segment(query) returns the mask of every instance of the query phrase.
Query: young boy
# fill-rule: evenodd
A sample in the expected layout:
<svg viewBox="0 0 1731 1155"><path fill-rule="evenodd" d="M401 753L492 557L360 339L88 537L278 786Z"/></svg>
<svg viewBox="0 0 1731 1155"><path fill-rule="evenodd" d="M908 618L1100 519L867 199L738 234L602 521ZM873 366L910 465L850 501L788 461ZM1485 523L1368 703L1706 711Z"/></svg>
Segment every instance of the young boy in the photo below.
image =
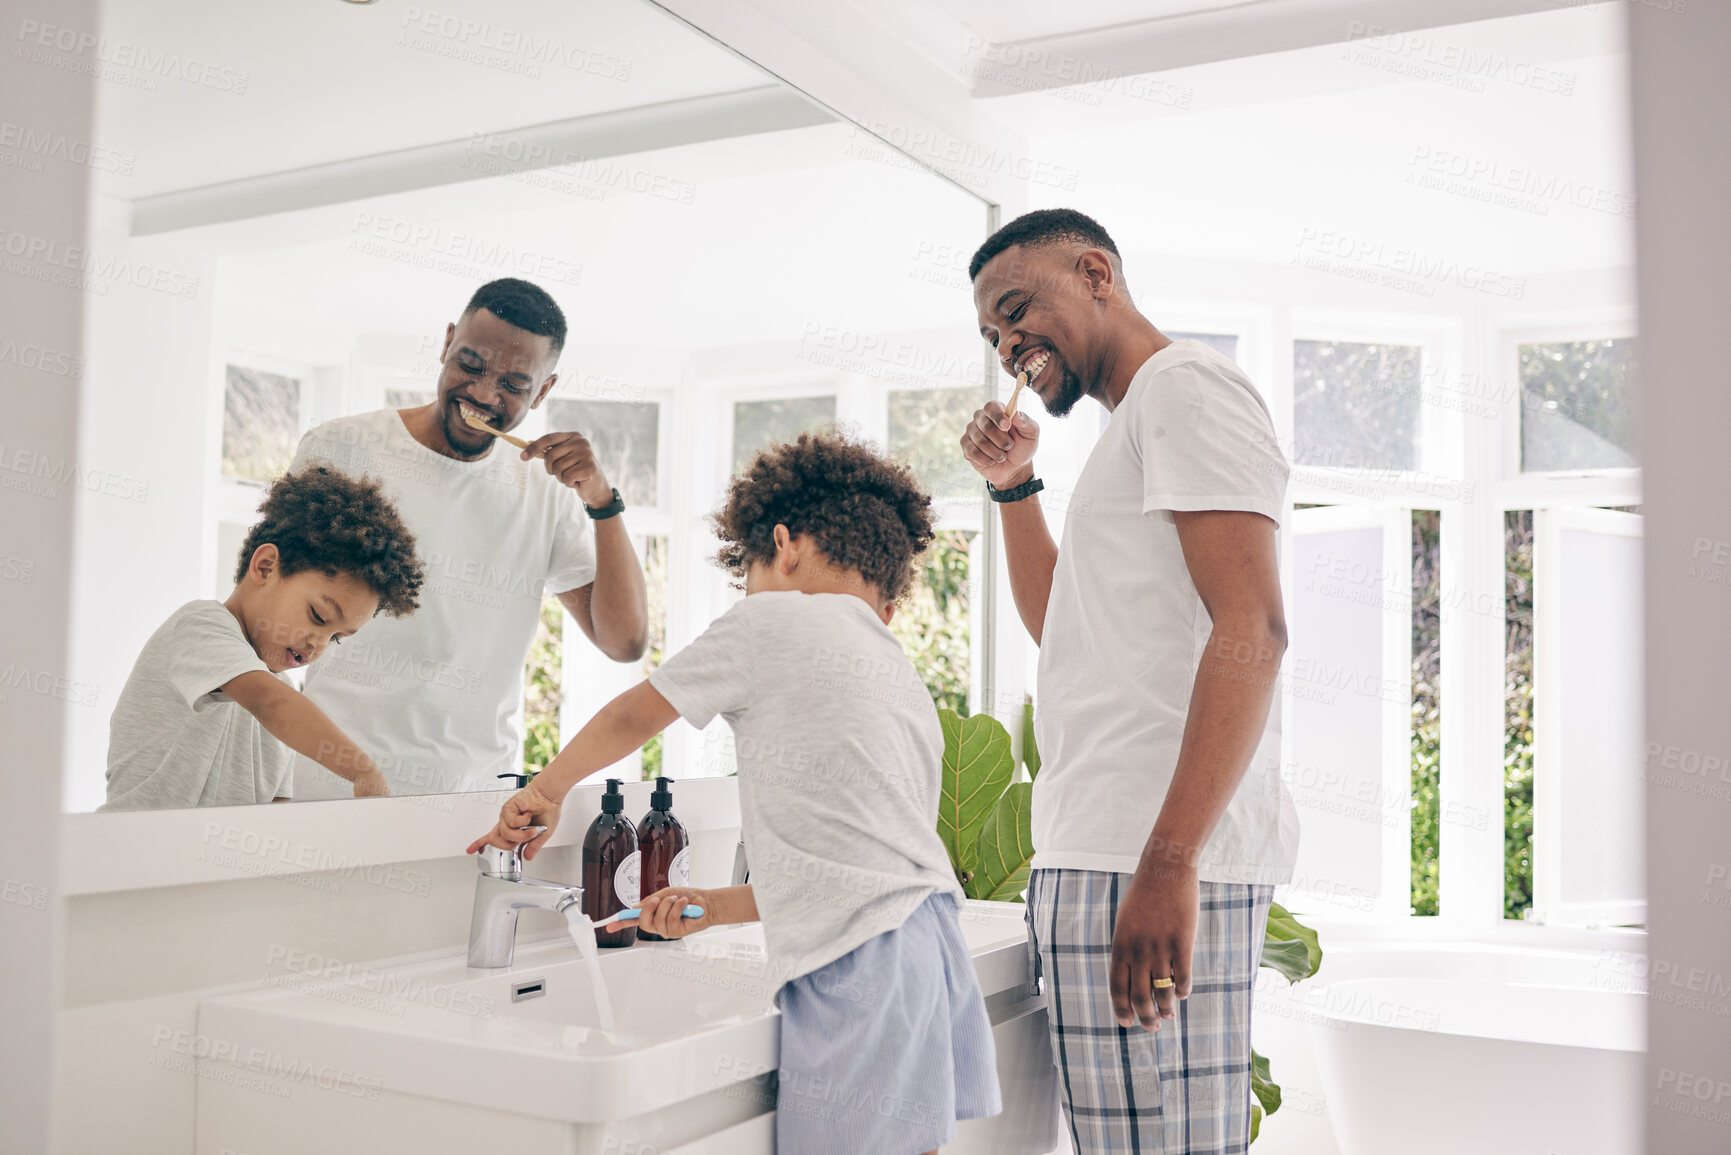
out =
<svg viewBox="0 0 1731 1155"><path fill-rule="evenodd" d="M414 542L376 480L353 478L324 466L281 477L271 486L240 552L236 588L225 602L195 600L179 608L147 641L121 693L111 720L105 810L217 806L288 800L291 750L298 751L352 783L356 797L388 794L380 769L324 713L281 677L281 672L309 664L381 611L399 617L414 611L423 575Z"/></svg>
<svg viewBox="0 0 1731 1155"><path fill-rule="evenodd" d="M669 888L643 899L642 927L670 939L720 924L763 920L771 973L781 980L778 1151L918 1155L953 1139L957 1120L995 1115L1001 1108L990 1026L958 923L959 888L936 830L943 741L933 702L887 625L915 575L914 563L933 538L930 502L909 471L838 435L808 435L764 451L734 483L716 519L722 567L744 581L745 597L639 685L608 704L544 770L504 805L497 827L468 848L521 846L532 859L558 824L562 800L573 784L629 753L680 716L700 729L720 713L736 735L742 825L753 877L749 885L717 889ZM701 919L679 917L687 902L704 907Z"/></svg>

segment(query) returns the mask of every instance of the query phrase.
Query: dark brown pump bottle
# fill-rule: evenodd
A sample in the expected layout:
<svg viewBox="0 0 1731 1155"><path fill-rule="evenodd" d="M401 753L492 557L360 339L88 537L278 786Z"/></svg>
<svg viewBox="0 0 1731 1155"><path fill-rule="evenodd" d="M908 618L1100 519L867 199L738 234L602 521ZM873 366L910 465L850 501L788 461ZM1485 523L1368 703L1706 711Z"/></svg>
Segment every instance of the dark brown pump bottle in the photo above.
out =
<svg viewBox="0 0 1731 1155"><path fill-rule="evenodd" d="M583 911L597 925L596 938L599 947L619 947L633 945L638 933L635 926L616 930L601 929L602 921L621 910L638 906L640 899L639 873L640 861L636 834L630 821L623 816L624 799L620 791L621 779L607 779L601 810L586 832L582 854Z"/></svg>
<svg viewBox="0 0 1731 1155"><path fill-rule="evenodd" d="M690 886L688 838L687 831L671 811L673 779L659 776L651 796L651 807L638 826L636 833L641 855L641 896L647 896L669 886ZM638 937L650 941L662 941L661 936L641 930Z"/></svg>

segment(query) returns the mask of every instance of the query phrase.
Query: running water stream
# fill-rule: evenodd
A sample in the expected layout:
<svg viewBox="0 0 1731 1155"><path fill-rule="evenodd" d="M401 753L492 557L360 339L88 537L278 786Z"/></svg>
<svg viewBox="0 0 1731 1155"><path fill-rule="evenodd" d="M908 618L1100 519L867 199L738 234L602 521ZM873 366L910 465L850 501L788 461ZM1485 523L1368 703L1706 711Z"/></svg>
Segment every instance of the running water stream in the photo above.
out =
<svg viewBox="0 0 1731 1155"><path fill-rule="evenodd" d="M566 910L569 933L584 962L590 982L591 995L601 1029L609 1033L616 1032L616 1026L611 998L600 968L594 923L574 904Z"/></svg>

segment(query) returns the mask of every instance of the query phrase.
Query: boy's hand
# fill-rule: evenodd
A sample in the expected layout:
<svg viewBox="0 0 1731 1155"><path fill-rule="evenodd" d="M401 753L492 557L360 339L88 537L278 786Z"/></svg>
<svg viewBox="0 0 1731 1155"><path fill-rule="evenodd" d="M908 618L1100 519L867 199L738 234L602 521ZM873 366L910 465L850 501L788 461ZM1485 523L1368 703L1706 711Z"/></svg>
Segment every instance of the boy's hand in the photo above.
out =
<svg viewBox="0 0 1731 1155"><path fill-rule="evenodd" d="M539 789L535 780L531 779L530 784L521 789L503 804L499 820L494 829L471 844L465 853L476 853L481 847L489 845L503 849L522 847L524 861L532 860L555 830L559 820L563 800L551 799ZM534 825L544 827L538 833L533 829Z"/></svg>
<svg viewBox="0 0 1731 1155"><path fill-rule="evenodd" d="M974 414L960 441L965 459L987 481L997 489L1012 488L1032 477L1031 463L1036 451L1039 435L1039 426L1019 407L1013 419L1005 420L1003 403L992 400Z"/></svg>
<svg viewBox="0 0 1731 1155"><path fill-rule="evenodd" d="M680 938L715 925L715 903L712 895L706 890L689 887L668 887L644 898L641 903L642 916L636 919L623 919L609 925L615 930L634 926L667 939ZM682 918L682 911L687 904L700 905L704 910L703 917L692 919Z"/></svg>
<svg viewBox="0 0 1731 1155"><path fill-rule="evenodd" d="M382 773L376 767L362 772L353 779L354 798L390 796L390 790Z"/></svg>

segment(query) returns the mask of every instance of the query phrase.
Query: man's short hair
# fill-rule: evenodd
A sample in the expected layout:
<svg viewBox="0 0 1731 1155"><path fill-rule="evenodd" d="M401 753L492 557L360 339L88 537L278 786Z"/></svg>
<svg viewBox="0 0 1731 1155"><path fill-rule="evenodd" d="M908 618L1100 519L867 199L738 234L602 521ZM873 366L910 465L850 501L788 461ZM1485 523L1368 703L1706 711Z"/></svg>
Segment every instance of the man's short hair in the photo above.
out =
<svg viewBox="0 0 1731 1155"><path fill-rule="evenodd" d="M550 337L552 354L556 358L561 351L567 334L567 323L563 313L551 296L541 288L527 281L514 278L503 278L485 284L474 293L463 312L465 318L483 307L507 323L532 334Z"/></svg>
<svg viewBox="0 0 1731 1155"><path fill-rule="evenodd" d="M1018 245L1033 247L1058 243L1077 244L1106 251L1114 257L1119 257L1119 250L1106 230L1091 217L1072 209L1041 209L1022 215L999 229L982 244L971 259L969 267L970 281L974 280L985 265L1003 251Z"/></svg>

